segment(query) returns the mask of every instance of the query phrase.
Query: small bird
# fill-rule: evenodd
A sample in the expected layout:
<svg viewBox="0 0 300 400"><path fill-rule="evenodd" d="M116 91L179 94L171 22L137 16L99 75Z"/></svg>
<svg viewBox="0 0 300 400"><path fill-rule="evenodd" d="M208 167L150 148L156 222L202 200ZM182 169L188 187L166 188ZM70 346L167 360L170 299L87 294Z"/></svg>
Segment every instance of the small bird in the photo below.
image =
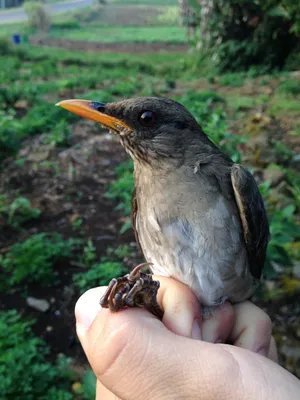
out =
<svg viewBox="0 0 300 400"><path fill-rule="evenodd" d="M117 134L122 145L134 161L134 176L135 184L132 201L132 223L136 238L153 273L172 277L184 283L191 288L203 306L203 315L210 315L216 307L227 300L233 303L244 301L252 295L260 280L269 239L269 226L263 201L256 183L250 172L241 165L236 164L209 139L195 119L183 105L170 99L151 97L141 97L108 104L84 100L62 100L58 105L78 115L96 121L109 128L112 133ZM155 298L160 282L153 281L151 275L141 272L142 265L137 267L127 276L112 280L101 304L115 311L125 306L143 306L162 319L162 312Z"/></svg>

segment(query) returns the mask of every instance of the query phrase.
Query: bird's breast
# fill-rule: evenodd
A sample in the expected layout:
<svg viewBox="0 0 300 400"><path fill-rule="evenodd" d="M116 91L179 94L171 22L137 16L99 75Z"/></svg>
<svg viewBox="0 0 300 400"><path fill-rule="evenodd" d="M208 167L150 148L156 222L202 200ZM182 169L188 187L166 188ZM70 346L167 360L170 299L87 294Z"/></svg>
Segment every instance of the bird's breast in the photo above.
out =
<svg viewBox="0 0 300 400"><path fill-rule="evenodd" d="M149 178L145 184L137 188L137 194L138 210L136 220L136 228L141 246L146 259L154 264L153 269L154 274L171 276L185 283L192 288L202 303L211 305L224 301L225 298L232 297L239 299L249 292L252 280L248 271L247 253L245 248L240 221L235 203L224 197L216 185L210 185L206 179L194 181L190 179L179 179L169 174L168 178L161 181L154 181Z"/></svg>

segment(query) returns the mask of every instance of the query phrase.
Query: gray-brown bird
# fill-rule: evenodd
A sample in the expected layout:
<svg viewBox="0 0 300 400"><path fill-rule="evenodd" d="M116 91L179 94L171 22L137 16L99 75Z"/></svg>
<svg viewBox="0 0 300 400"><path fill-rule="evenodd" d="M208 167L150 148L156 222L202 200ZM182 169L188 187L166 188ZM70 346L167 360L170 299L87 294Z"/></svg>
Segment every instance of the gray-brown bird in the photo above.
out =
<svg viewBox="0 0 300 400"><path fill-rule="evenodd" d="M121 144L133 159L135 184L132 202L132 220L137 240L153 273L172 277L188 285L194 292L206 311L223 303L227 300L234 303L248 299L253 293L261 277L269 236L269 226L262 198L252 174L240 165L236 164L216 146L210 140L187 109L177 102L165 98L144 97L107 104L83 100L66 100L58 104L68 110L106 126L119 137ZM162 314L156 302L156 293L159 285L137 267L132 273L125 277L112 281L102 303L115 311L125 306L144 306L161 318Z"/></svg>

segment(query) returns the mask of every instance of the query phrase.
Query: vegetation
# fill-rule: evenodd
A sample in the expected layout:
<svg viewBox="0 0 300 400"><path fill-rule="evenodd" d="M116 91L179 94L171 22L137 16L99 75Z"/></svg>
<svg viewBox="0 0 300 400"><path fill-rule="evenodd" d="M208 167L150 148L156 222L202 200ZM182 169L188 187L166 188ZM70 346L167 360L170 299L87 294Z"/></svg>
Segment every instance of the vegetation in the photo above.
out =
<svg viewBox="0 0 300 400"><path fill-rule="evenodd" d="M298 40L300 33L300 5L294 1L276 0L261 1L251 0L234 1L214 0L211 2L203 1L201 6L206 6L207 11L200 19L200 36L198 40L209 53L213 54L218 66L221 71L246 70L252 65L260 65L262 70L266 71L274 68L282 69L291 53L298 51ZM198 1L190 1L197 13L200 7Z"/></svg>
<svg viewBox="0 0 300 400"><path fill-rule="evenodd" d="M24 9L28 16L28 24L29 28L36 29L41 32L46 32L50 29L51 23L50 15L49 14L43 5L37 1L27 1L26 3L25 1Z"/></svg>
<svg viewBox="0 0 300 400"><path fill-rule="evenodd" d="M90 25L85 28L79 27L63 30L59 26L58 28L54 27L51 32L51 36L60 38L62 37L77 40L100 41L104 43L127 42L157 42L164 41L174 43L185 43L185 31L180 27L161 26L159 27L155 26L133 27L129 26L111 27L95 25L93 26Z"/></svg>
<svg viewBox="0 0 300 400"><path fill-rule="evenodd" d="M56 364L52 364L46 360L49 353L49 349L45 343L34 335L31 328L32 322L22 319L15 309L9 311L0 311L0 379L1 395L3 399L8 399L12 398L16 399L33 400L38 398L42 400L52 400L56 399L65 400L71 400L74 396L68 391L73 376L68 368L68 360L65 358L60 358Z"/></svg>
<svg viewBox="0 0 300 400"><path fill-rule="evenodd" d="M134 243L130 217L133 182L133 165L116 141L95 123L85 121L56 106L56 102L69 98L80 98L106 102L137 96L165 96L179 101L189 109L212 140L236 162L241 162L254 173L267 207L272 233L264 274L265 280L255 301L268 310L274 323L274 331L285 366L296 374L296 363L283 355L289 341L299 343L298 327L281 307L290 303L290 309L298 309L300 245L299 224L300 193L299 163L300 107L300 79L298 74L285 71L269 73L269 61L239 73L235 64L225 73L220 75L211 60L202 54L158 52L145 54L93 53L50 48L33 47L26 43L13 47L8 39L0 39L0 277L1 283L0 304L0 385L3 398L94 399L95 377L89 368L82 374L83 357L78 359L80 345L74 339L73 307L80 293L94 286L105 285L114 277L122 275L143 259ZM144 6L152 8L151 19L147 13L147 24L141 26L141 9L136 26L96 23L102 9L87 8L76 20L64 15L54 17L48 35L81 39L125 42L133 40L183 42L183 28L177 26L178 10L174 1L167 1L164 8L154 0L144 0ZM26 296L47 300L50 308L45 314L27 306ZM0 26L0 33L9 36L19 30L27 35L37 31L20 24ZM137 1L116 1L106 4L106 11L135 6ZM71 375L68 361L60 353L70 356L75 366ZM237 61L236 49L232 48L227 55ZM296 56L289 65L299 65ZM15 382L21 382L22 386L16 387Z"/></svg>
<svg viewBox="0 0 300 400"><path fill-rule="evenodd" d="M19 228L24 223L32 219L38 218L40 215L40 209L32 208L30 200L22 196L18 197L11 202L10 203L6 195L0 195L0 216L10 225L15 228Z"/></svg>
<svg viewBox="0 0 300 400"><path fill-rule="evenodd" d="M63 257L71 257L73 248L79 243L71 238L65 241L59 233L41 233L32 236L22 243L15 243L5 255L1 257L0 264L6 277L4 285L9 287L21 282L39 282L40 284L51 283L57 274L52 267L54 262Z"/></svg>

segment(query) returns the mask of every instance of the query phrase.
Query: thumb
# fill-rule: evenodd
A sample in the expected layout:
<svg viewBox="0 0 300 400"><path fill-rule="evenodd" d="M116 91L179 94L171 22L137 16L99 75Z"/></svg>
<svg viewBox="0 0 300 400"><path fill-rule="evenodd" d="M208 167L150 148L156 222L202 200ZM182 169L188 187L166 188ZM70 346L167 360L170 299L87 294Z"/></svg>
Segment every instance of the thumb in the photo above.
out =
<svg viewBox="0 0 300 400"><path fill-rule="evenodd" d="M90 363L99 381L117 396L125 400L174 398L191 398L212 399L221 396L225 399L224 377L228 375L228 353L215 345L178 336L171 332L158 320L149 313L142 309L126 309L114 314L106 309L101 309L99 305L99 299L103 293L100 287L86 292L77 303L75 311L77 322L77 333ZM89 310L89 315L94 313L93 317L86 318L86 310ZM91 325L89 325L94 316L95 317ZM206 390L209 384L210 390Z"/></svg>

